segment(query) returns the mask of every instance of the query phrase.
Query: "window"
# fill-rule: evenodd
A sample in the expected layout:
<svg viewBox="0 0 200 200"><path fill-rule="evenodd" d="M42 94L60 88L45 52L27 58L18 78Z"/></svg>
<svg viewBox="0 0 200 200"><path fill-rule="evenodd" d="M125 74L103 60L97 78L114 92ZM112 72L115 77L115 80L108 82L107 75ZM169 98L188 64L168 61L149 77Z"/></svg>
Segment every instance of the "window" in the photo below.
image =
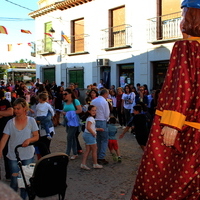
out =
<svg viewBox="0 0 200 200"><path fill-rule="evenodd" d="M44 34L44 38L45 36L44 41L44 52L52 52L52 40L49 35ZM52 22L49 22L45 23L45 33L49 33L49 29L50 30L52 26Z"/></svg>
<svg viewBox="0 0 200 200"><path fill-rule="evenodd" d="M128 63L126 64L119 65L119 74L120 78L119 76L120 87L125 87L126 84L130 84L134 85L134 63L130 63L129 65Z"/></svg>
<svg viewBox="0 0 200 200"><path fill-rule="evenodd" d="M158 19L157 24L158 27L157 32L157 39L169 39L177 36L180 28L179 29L180 17L180 10L181 0L157 0L157 15Z"/></svg>
<svg viewBox="0 0 200 200"><path fill-rule="evenodd" d="M69 82L72 83L78 83L78 87L80 88L84 88L84 75L83 70L69 70Z"/></svg>
<svg viewBox="0 0 200 200"><path fill-rule="evenodd" d="M71 42L72 40L71 45L71 53L82 52L84 51L84 19L82 19L84 18L72 21L72 35Z"/></svg>
<svg viewBox="0 0 200 200"><path fill-rule="evenodd" d="M172 0L158 0L160 1L161 13L162 11L161 15L167 15L172 13L179 12L180 10L181 0L174 0L176 1Z"/></svg>
<svg viewBox="0 0 200 200"><path fill-rule="evenodd" d="M115 47L122 46L126 45L126 33L125 16L125 6L110 10L110 20L109 39L110 37L109 43L109 47Z"/></svg>

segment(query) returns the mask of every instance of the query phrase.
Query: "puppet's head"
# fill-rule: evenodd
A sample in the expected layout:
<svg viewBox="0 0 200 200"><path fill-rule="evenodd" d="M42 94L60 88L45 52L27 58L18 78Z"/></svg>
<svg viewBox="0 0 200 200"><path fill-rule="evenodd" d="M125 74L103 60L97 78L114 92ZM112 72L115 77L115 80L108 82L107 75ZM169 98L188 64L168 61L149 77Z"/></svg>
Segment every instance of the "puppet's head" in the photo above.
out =
<svg viewBox="0 0 200 200"><path fill-rule="evenodd" d="M200 37L200 0L184 0L181 5L181 8L183 8L183 19L181 23L181 31L186 34L191 36Z"/></svg>
<svg viewBox="0 0 200 200"><path fill-rule="evenodd" d="M186 7L196 8L200 9L200 1L198 0L183 0L182 5L181 3L181 8Z"/></svg>

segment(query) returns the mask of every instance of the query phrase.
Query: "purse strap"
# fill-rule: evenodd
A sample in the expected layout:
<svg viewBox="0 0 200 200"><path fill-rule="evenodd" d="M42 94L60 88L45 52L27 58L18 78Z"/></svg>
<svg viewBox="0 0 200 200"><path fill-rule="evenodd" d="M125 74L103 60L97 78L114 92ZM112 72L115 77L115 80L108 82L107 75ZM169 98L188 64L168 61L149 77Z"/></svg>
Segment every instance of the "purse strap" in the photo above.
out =
<svg viewBox="0 0 200 200"><path fill-rule="evenodd" d="M73 98L73 103L75 110L77 110L76 103L75 105L75 100Z"/></svg>

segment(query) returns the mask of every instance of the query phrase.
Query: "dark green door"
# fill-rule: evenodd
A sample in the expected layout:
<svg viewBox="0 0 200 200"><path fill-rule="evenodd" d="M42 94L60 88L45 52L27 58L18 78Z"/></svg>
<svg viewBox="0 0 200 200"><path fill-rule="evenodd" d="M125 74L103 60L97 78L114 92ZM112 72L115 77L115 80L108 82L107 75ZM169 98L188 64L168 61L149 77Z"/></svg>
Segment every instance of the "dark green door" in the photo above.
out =
<svg viewBox="0 0 200 200"><path fill-rule="evenodd" d="M44 81L47 80L50 82L48 83L53 83L51 82L55 81L55 68L45 68L44 70L43 68L43 73Z"/></svg>
<svg viewBox="0 0 200 200"><path fill-rule="evenodd" d="M69 73L69 83L78 83L78 87L80 88L84 88L84 77L83 70L70 70Z"/></svg>

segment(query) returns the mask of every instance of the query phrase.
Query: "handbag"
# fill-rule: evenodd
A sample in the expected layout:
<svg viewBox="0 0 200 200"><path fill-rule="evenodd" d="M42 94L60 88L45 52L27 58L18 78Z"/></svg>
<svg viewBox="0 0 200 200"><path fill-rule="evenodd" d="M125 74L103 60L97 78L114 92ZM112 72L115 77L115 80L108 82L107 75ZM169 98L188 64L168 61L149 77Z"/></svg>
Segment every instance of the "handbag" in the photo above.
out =
<svg viewBox="0 0 200 200"><path fill-rule="evenodd" d="M85 112L83 110L82 112L78 114L79 118L83 121L87 120L85 118ZM77 110L74 99L73 101L73 104L76 110Z"/></svg>
<svg viewBox="0 0 200 200"><path fill-rule="evenodd" d="M35 166L35 163L31 163L28 165L22 165L22 169L26 180L27 185L31 184L30 183L29 179L32 177ZM23 180L21 171L20 170L17 180L19 189L20 188L25 188L24 180Z"/></svg>

